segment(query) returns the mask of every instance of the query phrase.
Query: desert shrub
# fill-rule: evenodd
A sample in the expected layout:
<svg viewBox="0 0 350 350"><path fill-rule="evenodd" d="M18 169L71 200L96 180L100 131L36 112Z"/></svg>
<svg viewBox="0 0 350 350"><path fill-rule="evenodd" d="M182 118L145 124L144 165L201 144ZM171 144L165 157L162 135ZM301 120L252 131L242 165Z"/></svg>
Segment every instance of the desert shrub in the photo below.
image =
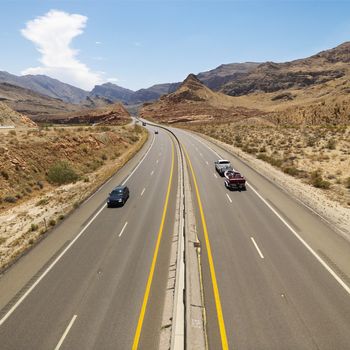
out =
<svg viewBox="0 0 350 350"><path fill-rule="evenodd" d="M49 198L43 198L39 200L36 204L36 206L39 206L48 204L49 200Z"/></svg>
<svg viewBox="0 0 350 350"><path fill-rule="evenodd" d="M315 170L317 171L312 172L310 177L312 185L317 188L328 189L330 186L330 182L323 179L322 175L320 170Z"/></svg>
<svg viewBox="0 0 350 350"><path fill-rule="evenodd" d="M9 179L9 175L4 169L3 171L2 169L1 174L5 180L8 180Z"/></svg>
<svg viewBox="0 0 350 350"><path fill-rule="evenodd" d="M15 130L11 130L10 129L9 134L15 136L17 134Z"/></svg>
<svg viewBox="0 0 350 350"><path fill-rule="evenodd" d="M59 220L63 220L65 216L62 214L60 214L58 218Z"/></svg>
<svg viewBox="0 0 350 350"><path fill-rule="evenodd" d="M140 139L139 138L137 135L131 135L129 138L131 142L135 143L136 142Z"/></svg>
<svg viewBox="0 0 350 350"><path fill-rule="evenodd" d="M283 160L278 158L270 157L269 159L269 163L274 166L279 167L281 167L282 163L283 165Z"/></svg>
<svg viewBox="0 0 350 350"><path fill-rule="evenodd" d="M94 171L101 167L103 165L103 161L98 159L95 159L88 165L91 170Z"/></svg>
<svg viewBox="0 0 350 350"><path fill-rule="evenodd" d="M106 154L102 154L101 159L105 161L106 159L107 161L108 157Z"/></svg>
<svg viewBox="0 0 350 350"><path fill-rule="evenodd" d="M264 161L268 161L269 158L266 154L260 153L258 154L257 155L257 159L263 160Z"/></svg>
<svg viewBox="0 0 350 350"><path fill-rule="evenodd" d="M287 167L283 168L283 172L292 176L296 176L299 175L299 169L295 168L297 167L291 166L289 167Z"/></svg>
<svg viewBox="0 0 350 350"><path fill-rule="evenodd" d="M43 181L40 181L40 180L36 182L36 185L41 189L43 189L44 185Z"/></svg>
<svg viewBox="0 0 350 350"><path fill-rule="evenodd" d="M54 219L50 219L49 221L49 225L51 226L55 226L56 225L56 221Z"/></svg>
<svg viewBox="0 0 350 350"><path fill-rule="evenodd" d="M55 184L60 185L69 183L77 181L79 178L78 174L76 172L68 162L62 161L58 161L50 167L48 173L47 177L49 182Z"/></svg>
<svg viewBox="0 0 350 350"><path fill-rule="evenodd" d="M326 147L331 150L337 149L336 148L337 141L334 139L332 138L328 140L327 145Z"/></svg>
<svg viewBox="0 0 350 350"><path fill-rule="evenodd" d="M314 137L310 137L307 141L307 146L309 147L313 147L316 143L316 139Z"/></svg>
<svg viewBox="0 0 350 350"><path fill-rule="evenodd" d="M32 222L30 230L33 231L39 230L38 229L38 225L33 223Z"/></svg>
<svg viewBox="0 0 350 350"><path fill-rule="evenodd" d="M242 148L243 151L250 154L254 154L258 152L258 149L256 147L252 147L246 146Z"/></svg>
<svg viewBox="0 0 350 350"><path fill-rule="evenodd" d="M346 188L350 189L350 177L348 177L345 181L345 186Z"/></svg>
<svg viewBox="0 0 350 350"><path fill-rule="evenodd" d="M4 199L5 202L12 203L16 203L18 199L16 197L12 196L6 196Z"/></svg>

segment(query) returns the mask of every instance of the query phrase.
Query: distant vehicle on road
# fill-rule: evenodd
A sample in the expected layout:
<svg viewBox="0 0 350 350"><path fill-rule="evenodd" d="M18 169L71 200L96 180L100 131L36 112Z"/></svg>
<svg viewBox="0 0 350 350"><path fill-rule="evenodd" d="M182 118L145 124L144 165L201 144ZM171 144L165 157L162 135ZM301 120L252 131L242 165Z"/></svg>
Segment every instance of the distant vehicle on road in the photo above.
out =
<svg viewBox="0 0 350 350"><path fill-rule="evenodd" d="M141 125L146 126L146 123L144 122L141 123L143 124Z"/></svg>
<svg viewBox="0 0 350 350"><path fill-rule="evenodd" d="M232 170L234 170L233 169L229 161L228 160L220 159L214 162L216 171L221 175L219 176L224 176L225 171Z"/></svg>
<svg viewBox="0 0 350 350"><path fill-rule="evenodd" d="M109 195L108 199L107 200L107 207L118 206L123 206L129 197L129 190L127 186L117 186L117 187L113 189L113 190Z"/></svg>
<svg viewBox="0 0 350 350"><path fill-rule="evenodd" d="M158 134L158 130L155 130L155 134Z"/></svg>
<svg viewBox="0 0 350 350"><path fill-rule="evenodd" d="M225 179L225 187L231 190L246 190L246 181L245 177L240 174L239 172L231 170L229 170L224 173Z"/></svg>

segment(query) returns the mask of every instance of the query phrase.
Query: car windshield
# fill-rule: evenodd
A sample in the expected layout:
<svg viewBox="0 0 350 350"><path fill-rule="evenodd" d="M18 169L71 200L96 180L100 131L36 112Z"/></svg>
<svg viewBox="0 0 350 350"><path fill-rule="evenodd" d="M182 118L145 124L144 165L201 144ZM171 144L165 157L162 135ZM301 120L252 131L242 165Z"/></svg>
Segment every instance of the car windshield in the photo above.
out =
<svg viewBox="0 0 350 350"><path fill-rule="evenodd" d="M113 189L112 194L116 195L117 194L122 194L123 192L123 190L121 189L116 189L118 190L114 190Z"/></svg>
<svg viewBox="0 0 350 350"><path fill-rule="evenodd" d="M229 161L219 161L220 164L225 164L223 165L227 164L231 164L230 163Z"/></svg>

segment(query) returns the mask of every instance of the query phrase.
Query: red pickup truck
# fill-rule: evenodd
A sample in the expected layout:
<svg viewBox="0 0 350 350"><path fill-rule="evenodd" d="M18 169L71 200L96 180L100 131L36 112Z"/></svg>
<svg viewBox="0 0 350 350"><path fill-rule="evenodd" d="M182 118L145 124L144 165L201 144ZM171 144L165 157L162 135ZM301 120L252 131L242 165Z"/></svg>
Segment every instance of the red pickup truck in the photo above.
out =
<svg viewBox="0 0 350 350"><path fill-rule="evenodd" d="M237 189L240 190L246 190L246 180L239 172L231 170L229 170L224 173L225 179L225 187L231 190Z"/></svg>

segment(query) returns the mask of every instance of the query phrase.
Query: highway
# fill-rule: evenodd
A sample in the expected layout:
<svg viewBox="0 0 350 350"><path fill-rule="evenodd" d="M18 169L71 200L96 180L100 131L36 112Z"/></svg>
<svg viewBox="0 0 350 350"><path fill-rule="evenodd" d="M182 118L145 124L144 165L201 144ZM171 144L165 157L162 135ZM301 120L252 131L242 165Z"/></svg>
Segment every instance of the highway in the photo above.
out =
<svg viewBox="0 0 350 350"><path fill-rule="evenodd" d="M157 349L165 294L167 284L171 242L174 224L177 184L177 164L176 149L170 136L162 130L157 136L150 126L150 138L143 150L98 191L67 218L33 249L8 270L0 279L0 350L81 349ZM105 204L109 191L123 182L130 188L130 197L123 208L107 208Z"/></svg>
<svg viewBox="0 0 350 350"><path fill-rule="evenodd" d="M0 277L0 350L83 349L157 349L167 284L171 244L174 226L178 177L177 150L171 137L163 128L154 136L154 127L147 125L151 135L143 149L94 194L60 224L43 240ZM180 129L172 128L181 143L191 181L192 194L201 249L202 276L205 306L208 349L274 350L289 349L350 350L350 244L333 230L327 223L297 200L229 153L198 136ZM230 160L234 167L245 175L248 181L247 191L228 191L214 168L214 161L221 157ZM123 182L130 188L131 197L123 208L106 208L105 203L109 192Z"/></svg>
<svg viewBox="0 0 350 350"><path fill-rule="evenodd" d="M194 199L196 186L198 190L196 221L198 225L202 250L201 254L209 349L236 349L267 350L294 349L343 350L350 349L350 245L316 215L240 160L216 146L187 132L173 129L187 152L189 169L193 171L192 188ZM247 191L229 191L224 187L223 180L214 170L214 161L221 157L230 160L234 167L245 175L249 183Z"/></svg>

